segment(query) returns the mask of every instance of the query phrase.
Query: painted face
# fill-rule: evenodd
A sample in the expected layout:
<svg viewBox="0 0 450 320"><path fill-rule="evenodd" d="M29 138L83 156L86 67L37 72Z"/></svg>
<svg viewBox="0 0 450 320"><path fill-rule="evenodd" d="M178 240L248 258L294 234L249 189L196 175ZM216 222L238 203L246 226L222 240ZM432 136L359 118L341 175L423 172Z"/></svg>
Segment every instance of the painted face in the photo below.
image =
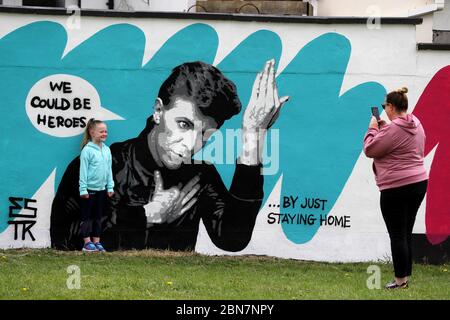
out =
<svg viewBox="0 0 450 320"><path fill-rule="evenodd" d="M90 130L90 134L92 142L96 143L105 142L108 135L107 127L105 123L99 123L95 125L93 129Z"/></svg>
<svg viewBox="0 0 450 320"><path fill-rule="evenodd" d="M211 135L218 127L217 123L213 118L203 115L191 101L184 98L178 97L173 101L173 106L169 109L163 109L159 103L155 109L154 117L156 125L154 138L156 142L155 145L156 152L151 152L167 169L177 169L183 163L191 163L192 156L204 146Z"/></svg>

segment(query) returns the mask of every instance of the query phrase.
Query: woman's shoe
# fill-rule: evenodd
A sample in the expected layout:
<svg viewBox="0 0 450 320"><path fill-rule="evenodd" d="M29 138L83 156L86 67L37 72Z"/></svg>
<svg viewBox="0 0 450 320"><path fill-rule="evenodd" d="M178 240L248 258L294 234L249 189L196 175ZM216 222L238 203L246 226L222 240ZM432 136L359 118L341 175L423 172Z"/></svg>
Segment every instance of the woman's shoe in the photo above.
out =
<svg viewBox="0 0 450 320"><path fill-rule="evenodd" d="M408 281L406 281L401 284L397 284L395 280L391 281L393 282L387 284L385 287L387 289L404 289L408 288Z"/></svg>

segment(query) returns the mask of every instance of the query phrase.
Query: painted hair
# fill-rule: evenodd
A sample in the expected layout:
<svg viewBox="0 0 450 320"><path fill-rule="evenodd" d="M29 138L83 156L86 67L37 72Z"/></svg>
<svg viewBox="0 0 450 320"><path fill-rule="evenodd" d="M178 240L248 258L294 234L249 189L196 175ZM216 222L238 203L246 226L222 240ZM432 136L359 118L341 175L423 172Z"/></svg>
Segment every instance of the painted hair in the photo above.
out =
<svg viewBox="0 0 450 320"><path fill-rule="evenodd" d="M237 94L237 90L235 84L223 75L220 70L209 64L199 61L182 64L174 68L169 76L163 83L160 88L158 96L162 101L165 108L170 108L175 97L180 96L191 100L199 109L203 115L211 117L218 123L219 127L227 120L241 111L241 103Z"/></svg>
<svg viewBox="0 0 450 320"><path fill-rule="evenodd" d="M403 112L407 111L408 107L408 99L406 95L407 91L409 90L405 87L400 88L402 89L398 89L389 93L386 97L386 103L388 103L392 104L397 112Z"/></svg>
<svg viewBox="0 0 450 320"><path fill-rule="evenodd" d="M95 128L97 124L99 124L103 123L103 121L94 119L95 118L91 118L86 125L85 132L84 130L83 138L81 144L81 149L83 149L86 144L91 140L90 131L91 130Z"/></svg>

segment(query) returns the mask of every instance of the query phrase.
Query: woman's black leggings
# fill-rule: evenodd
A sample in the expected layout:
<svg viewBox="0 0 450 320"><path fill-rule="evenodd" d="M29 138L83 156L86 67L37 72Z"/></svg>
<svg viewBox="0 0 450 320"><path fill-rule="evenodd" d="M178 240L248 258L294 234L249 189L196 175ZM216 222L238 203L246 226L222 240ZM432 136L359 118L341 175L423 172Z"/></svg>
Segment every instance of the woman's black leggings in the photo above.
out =
<svg viewBox="0 0 450 320"><path fill-rule="evenodd" d="M413 226L416 218L417 212L424 198L427 188L427 180L420 182L381 191L380 204L382 213L390 238L392 256L395 274L395 277L401 278L412 275L412 247L411 243Z"/></svg>
<svg viewBox="0 0 450 320"><path fill-rule="evenodd" d="M106 200L106 190L100 191L96 191L88 190L89 198L81 198L81 216L80 233L83 238L92 237L100 237L101 231L102 218Z"/></svg>

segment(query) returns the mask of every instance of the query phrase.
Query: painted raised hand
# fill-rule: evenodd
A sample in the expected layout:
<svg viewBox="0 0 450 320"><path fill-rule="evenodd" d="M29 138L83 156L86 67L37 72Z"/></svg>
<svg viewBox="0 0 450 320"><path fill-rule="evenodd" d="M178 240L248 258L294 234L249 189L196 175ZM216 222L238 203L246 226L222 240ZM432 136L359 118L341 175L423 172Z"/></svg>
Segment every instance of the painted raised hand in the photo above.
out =
<svg viewBox="0 0 450 320"><path fill-rule="evenodd" d="M279 98L275 77L275 60L271 59L265 63L264 69L259 73L257 75L253 85L251 97L243 117L243 129L248 130L269 129L277 119L282 106L289 99L289 95Z"/></svg>

